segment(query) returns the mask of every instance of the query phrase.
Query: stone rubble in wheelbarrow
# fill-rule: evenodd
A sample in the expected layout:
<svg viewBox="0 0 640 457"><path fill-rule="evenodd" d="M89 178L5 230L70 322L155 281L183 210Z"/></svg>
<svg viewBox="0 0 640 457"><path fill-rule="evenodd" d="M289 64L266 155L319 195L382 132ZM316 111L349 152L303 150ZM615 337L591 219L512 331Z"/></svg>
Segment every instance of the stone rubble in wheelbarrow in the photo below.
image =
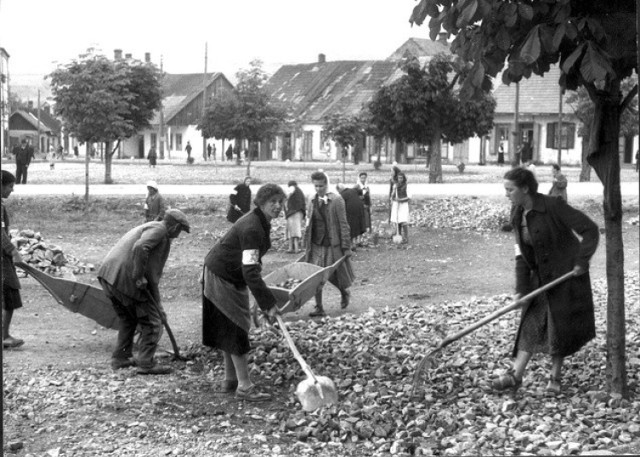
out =
<svg viewBox="0 0 640 457"><path fill-rule="evenodd" d="M565 362L562 394L556 397L545 392L548 375L548 356L536 356L530 364L524 384L516 395L492 392L487 380L511 367L510 355L518 320L517 311L489 324L444 349L436 359L419 397L411 397L413 376L417 363L447 335L466 327L511 301L507 294L425 306L425 301L402 301L400 305L359 315L347 314L320 322L308 321L289 322L288 327L309 365L336 382L340 402L311 413L300 410L293 391L295 384L305 376L278 335L267 327L253 330L252 340L258 345L249 357L254 375L262 382L289 390L285 408L265 429L265 433L281 433L312 444L328 443L372 455L490 455L501 454L562 455L608 449L640 439L640 399L635 395L628 400L606 393L604 365L606 350L606 282L599 280L593 283L596 314L597 337ZM638 274L627 274L624 291L630 316L640 312ZM628 354L640 354L640 322L628 320ZM633 356L628 361L630 389L635 392L639 387L640 358Z"/></svg>
<svg viewBox="0 0 640 457"><path fill-rule="evenodd" d="M12 239L12 243L17 247L24 262L29 264L48 274L59 276L63 276L71 274L80 274L95 270L95 265L82 262L72 255L64 252L60 247L45 240L40 232L36 232L29 229L18 230L13 228L10 232Z"/></svg>

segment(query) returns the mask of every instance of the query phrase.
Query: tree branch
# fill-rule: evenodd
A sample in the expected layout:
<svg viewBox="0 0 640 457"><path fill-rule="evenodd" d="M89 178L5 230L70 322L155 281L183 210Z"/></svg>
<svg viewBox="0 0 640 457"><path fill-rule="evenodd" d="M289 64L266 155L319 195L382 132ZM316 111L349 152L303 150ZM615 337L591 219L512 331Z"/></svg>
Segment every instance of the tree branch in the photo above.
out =
<svg viewBox="0 0 640 457"><path fill-rule="evenodd" d="M121 140L121 138L119 138L116 143L112 151L110 153L109 151L109 156L113 156L116 151L119 147Z"/></svg>
<svg viewBox="0 0 640 457"><path fill-rule="evenodd" d="M638 92L638 85L636 84L633 88L626 96L622 102L620 106L620 112L622 113L629 105L637 94Z"/></svg>

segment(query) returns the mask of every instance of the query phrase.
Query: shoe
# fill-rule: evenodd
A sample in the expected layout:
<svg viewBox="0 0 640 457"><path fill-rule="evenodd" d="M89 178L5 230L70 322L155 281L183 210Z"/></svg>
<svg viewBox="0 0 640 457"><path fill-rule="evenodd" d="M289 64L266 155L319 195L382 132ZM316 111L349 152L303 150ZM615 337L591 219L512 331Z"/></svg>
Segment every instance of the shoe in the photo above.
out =
<svg viewBox="0 0 640 457"><path fill-rule="evenodd" d="M341 309L344 309L348 307L350 303L350 297L351 295L350 291L347 290L342 293L341 305Z"/></svg>
<svg viewBox="0 0 640 457"><path fill-rule="evenodd" d="M111 363L111 368L114 370L122 369L136 366L136 361L131 358L112 358Z"/></svg>
<svg viewBox="0 0 640 457"><path fill-rule="evenodd" d="M238 380L223 380L225 381L220 381L214 384L214 389L213 389L215 393L222 393L227 394L236 392L238 385Z"/></svg>
<svg viewBox="0 0 640 457"><path fill-rule="evenodd" d="M245 389L237 389L235 394L235 398L239 400L249 401L252 402L267 401L271 399L271 395L265 392L261 392L255 384L252 384L249 388Z"/></svg>
<svg viewBox="0 0 640 457"><path fill-rule="evenodd" d="M322 307L315 306L317 307L310 313L309 314L310 317L324 317L327 315Z"/></svg>
<svg viewBox="0 0 640 457"><path fill-rule="evenodd" d="M157 365L148 368L138 367L137 374L142 375L164 375L172 373L172 368L166 366Z"/></svg>
<svg viewBox="0 0 640 457"><path fill-rule="evenodd" d="M509 389L518 390L516 389L522 385L522 379L515 378L515 374L512 369L503 375L492 381L491 385L494 390L502 391L503 390Z"/></svg>
<svg viewBox="0 0 640 457"><path fill-rule="evenodd" d="M550 377L548 383L546 387L546 392L550 393L551 394L557 395L561 393L561 382L560 378Z"/></svg>
<svg viewBox="0 0 640 457"><path fill-rule="evenodd" d="M16 338L9 336L3 340L3 348L16 348L21 346L24 344L24 340Z"/></svg>

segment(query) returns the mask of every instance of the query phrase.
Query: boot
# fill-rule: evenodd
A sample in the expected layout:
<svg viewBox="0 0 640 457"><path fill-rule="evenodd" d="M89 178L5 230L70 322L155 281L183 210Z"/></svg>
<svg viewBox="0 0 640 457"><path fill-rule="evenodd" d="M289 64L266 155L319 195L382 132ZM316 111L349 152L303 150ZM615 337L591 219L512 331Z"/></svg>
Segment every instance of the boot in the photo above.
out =
<svg viewBox="0 0 640 457"><path fill-rule="evenodd" d="M327 315L324 311L322 301L322 291L320 291L316 293L315 297L316 305L314 311L313 311L308 315L311 317L323 317Z"/></svg>
<svg viewBox="0 0 640 457"><path fill-rule="evenodd" d="M408 224L403 224L403 243L408 243Z"/></svg>

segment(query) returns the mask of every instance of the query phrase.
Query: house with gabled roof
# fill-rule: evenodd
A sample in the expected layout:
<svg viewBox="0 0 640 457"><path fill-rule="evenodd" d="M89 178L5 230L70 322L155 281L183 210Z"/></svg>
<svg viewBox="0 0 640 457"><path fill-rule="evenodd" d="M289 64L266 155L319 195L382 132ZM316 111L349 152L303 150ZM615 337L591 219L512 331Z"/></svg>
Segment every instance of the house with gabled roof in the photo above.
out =
<svg viewBox="0 0 640 457"><path fill-rule="evenodd" d="M10 149L20 144L22 139L26 139L34 148L36 152L47 152L50 146L57 148L61 143L61 124L50 112L49 105L41 109L39 114L37 109L30 108L22 110L17 110L13 112L9 118L9 129L10 135L9 142Z"/></svg>
<svg viewBox="0 0 640 457"><path fill-rule="evenodd" d="M165 74L162 83L163 96L162 109L156 112L151 122L151 127L126 140L122 144L120 153L121 157L145 158L151 146L155 145L159 155L163 153L166 158L187 158L185 147L188 141L192 147L191 156L195 158L203 158L203 144L201 132L196 128L202 116L204 87L206 87L207 100L216 97L225 91L233 91L233 86L221 72L207 73L206 78L203 73L185 74ZM219 158L223 152L222 141L210 139L206 144L216 145ZM161 151L160 137L161 123L163 126L165 151Z"/></svg>

